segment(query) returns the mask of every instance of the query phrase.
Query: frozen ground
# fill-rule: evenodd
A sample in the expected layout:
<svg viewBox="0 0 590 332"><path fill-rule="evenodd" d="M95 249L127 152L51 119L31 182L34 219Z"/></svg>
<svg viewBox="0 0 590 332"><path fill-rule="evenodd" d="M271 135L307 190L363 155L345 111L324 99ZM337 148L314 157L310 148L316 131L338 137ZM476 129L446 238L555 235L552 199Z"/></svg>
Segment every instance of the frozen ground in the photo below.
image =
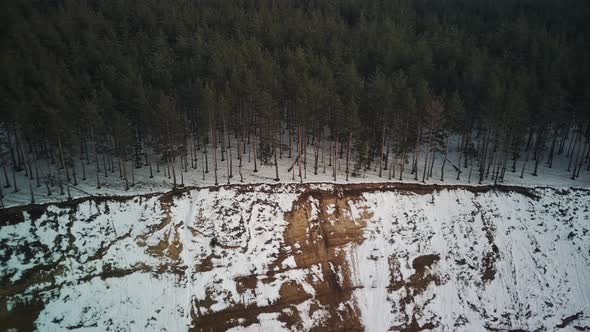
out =
<svg viewBox="0 0 590 332"><path fill-rule="evenodd" d="M166 192L173 188L173 180L162 170L156 174L154 165L154 177L150 179L148 167L144 166L135 170L135 184L125 191L125 183L117 170L105 178L103 172L99 173L101 188L97 189L96 176L96 168L93 162L86 166L86 180L81 180L82 170L78 160L76 171L79 183L76 187L70 183L70 192L72 197L85 197L91 195L132 195L148 193ZM583 169L578 179L571 181L571 172L567 172L568 162L564 155L557 156L552 169L545 166L546 157L539 164L539 176L532 176L535 160L529 160L526 165L525 176L521 180L520 173L526 153L522 153L521 159L517 161L516 173L512 173L509 168L506 173L504 184L512 184L533 187L538 186L590 188L590 172ZM43 180L38 188L36 180L29 180L22 171L16 175L19 192L14 193L12 188L3 188L4 196L3 202L6 207L31 203L30 185L33 190L36 203L63 201L67 199L67 194L60 195L57 185L51 188L52 195L48 196ZM456 141L450 144L449 161L445 166L445 181L441 183L440 178L442 162L442 153L436 153L433 175L425 183L468 184L469 168L462 168L461 180L456 180L457 172L450 163L457 164L458 158ZM275 165L257 165L258 172L254 172L254 161L245 154L242 171L244 183L275 183ZM192 169L189 162L188 172L183 172L185 186L205 187L215 184L214 177L212 155L209 150L208 158L209 170L203 181L202 153L198 157L196 169ZM319 160L318 174L314 176L313 163L313 148L309 146L307 158L307 170L304 174L303 183L318 182L334 182L327 154ZM396 165L396 177L388 181L388 171L384 171L381 178L374 167L358 176L350 176L348 183L365 183L391 181L398 182L400 165ZM288 172L296 158L287 158L286 151L278 161L280 183L299 183L297 168L295 168L295 177L293 181L293 172ZM218 183L228 184L227 174L228 166L227 159L221 162L221 154L217 153L218 161ZM408 183L421 182L424 160L419 163L419 181L414 181L414 176L408 173L411 166L411 155L409 155L402 181ZM345 154L343 159L337 158L337 176L336 183L345 183ZM234 150L232 154L233 160L232 164L233 174L230 183L240 183L237 154ZM474 168L470 184L478 184L478 171ZM177 183L181 183L180 174L180 165L176 164ZM46 164L43 160L39 171L44 175ZM131 173L132 162L128 162L127 172ZM494 183L490 178L484 180L484 184ZM0 183L5 184L4 178L0 175ZM9 182L13 181L9 171ZM57 172L54 165L53 174Z"/></svg>
<svg viewBox="0 0 590 332"><path fill-rule="evenodd" d="M73 204L50 204L46 208L4 209L0 229L0 279L3 285L0 295L0 329L67 331L183 331L190 330L279 331L325 328L375 331L432 329L439 331L569 330L590 328L590 191L581 189L498 189L476 187L450 189L407 185L259 185L189 190L183 193L102 200L89 199Z"/></svg>

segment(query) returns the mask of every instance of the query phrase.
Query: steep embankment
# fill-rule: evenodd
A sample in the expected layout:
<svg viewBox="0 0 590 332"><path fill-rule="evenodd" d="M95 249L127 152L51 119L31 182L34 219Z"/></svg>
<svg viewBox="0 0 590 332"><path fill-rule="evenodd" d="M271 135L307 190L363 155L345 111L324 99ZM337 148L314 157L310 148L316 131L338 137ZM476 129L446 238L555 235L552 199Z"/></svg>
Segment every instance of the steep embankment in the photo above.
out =
<svg viewBox="0 0 590 332"><path fill-rule="evenodd" d="M584 329L590 326L590 228L590 191L583 190L526 189L515 187L454 187L378 184L333 185L316 184L308 185L255 185L197 189L131 198L83 199L70 203L0 210L0 329L45 330L203 330L219 329L308 330L330 327L334 330L406 331L451 329L468 331L491 330Z"/></svg>

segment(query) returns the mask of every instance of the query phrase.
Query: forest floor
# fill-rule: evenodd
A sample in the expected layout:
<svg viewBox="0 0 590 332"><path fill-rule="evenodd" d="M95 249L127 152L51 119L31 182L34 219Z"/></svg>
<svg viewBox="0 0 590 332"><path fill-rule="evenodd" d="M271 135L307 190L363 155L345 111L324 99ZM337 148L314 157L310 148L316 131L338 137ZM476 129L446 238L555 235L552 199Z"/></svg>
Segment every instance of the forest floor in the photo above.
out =
<svg viewBox="0 0 590 332"><path fill-rule="evenodd" d="M409 183L321 184L280 184L251 184L180 189L161 194L149 194L132 197L87 197L68 202L0 209L0 279L4 286L0 293L0 330L55 330L262 331L340 330L393 331L452 330L458 331L541 330L590 329L590 290L586 282L590 277L590 190L509 186L422 185Z"/></svg>
<svg viewBox="0 0 590 332"><path fill-rule="evenodd" d="M390 168L382 171L381 177L376 167L378 162L373 162L371 168L356 175L351 174L346 182L346 156L336 158L336 182L333 176L328 155L319 155L317 174L314 174L314 151L310 145L306 156L307 165L303 164L302 180L299 176L295 154L289 159L286 150L278 158L279 183L308 183L319 182L342 183L363 183L386 182L421 183L424 167L423 155L418 166L418 181L410 171L413 155L408 154L402 179L399 180L400 164L396 165L392 179L389 179ZM100 166L99 180L102 187L97 188L96 167L92 161L83 168L87 176L82 180L83 171L79 160L76 164L77 186L71 180L68 185L71 197L75 198L92 196L131 195L167 192L173 188L173 176L167 173L164 166L160 166L160 172L156 172L155 162L152 163L154 177L150 178L149 167L132 168L132 162L127 163L128 178L130 189L126 189L125 183L117 167L105 177L102 162ZM563 155L556 156L552 169L546 166L546 156L538 167L538 176L532 176L535 165L534 160L527 160L523 178L519 178L524 161L516 160L516 172L511 172L512 162L509 162L503 184L525 186L529 187L584 188L590 187L590 172L584 168L577 179L571 180L571 172L567 171L569 159ZM276 170L274 165L261 165L258 161L256 173L249 145L244 157L242 171L242 182L239 174L237 154L233 150L231 163L232 175L228 182L228 169L230 165L226 157L222 162L221 153L217 152L218 166L218 184L250 183L276 183ZM68 200L67 189L61 194L56 180L49 196L43 178L37 187L36 179L29 179L22 170L15 175L19 191L14 193L14 187L3 188L3 203L5 207L31 204L31 189L34 194L34 202L42 203ZM457 181L457 170L454 166L459 160L456 139L451 141L448 157L444 170L444 181L440 181L443 156L440 152L436 154L431 176L425 179L425 184L443 184L478 185L479 173L475 166L469 182L470 167L461 169L460 179ZM211 150L207 156L209 173L203 174L204 154L199 154L194 168L188 163L188 170L183 172L178 162L175 171L177 187L207 187L215 184ZM494 184L491 175L483 179L482 185ZM351 170L355 161L350 160ZM58 166L53 165L54 175ZM9 182L14 182L9 174ZM3 177L0 183L5 184ZM527 154L522 153L522 159Z"/></svg>

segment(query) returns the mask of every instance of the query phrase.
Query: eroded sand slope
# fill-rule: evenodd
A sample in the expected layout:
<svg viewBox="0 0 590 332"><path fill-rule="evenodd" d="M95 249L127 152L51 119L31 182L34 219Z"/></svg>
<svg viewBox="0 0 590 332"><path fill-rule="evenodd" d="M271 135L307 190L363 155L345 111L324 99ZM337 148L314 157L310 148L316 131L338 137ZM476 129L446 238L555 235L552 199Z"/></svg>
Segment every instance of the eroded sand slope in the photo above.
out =
<svg viewBox="0 0 590 332"><path fill-rule="evenodd" d="M445 187L406 185L315 185L257 185L196 189L159 196L95 200L87 199L72 203L2 210L0 234L0 329L17 328L21 330L206 330L321 330L414 331L426 329L475 331L517 329L529 331L586 328L590 325L590 191L571 190L470 187Z"/></svg>

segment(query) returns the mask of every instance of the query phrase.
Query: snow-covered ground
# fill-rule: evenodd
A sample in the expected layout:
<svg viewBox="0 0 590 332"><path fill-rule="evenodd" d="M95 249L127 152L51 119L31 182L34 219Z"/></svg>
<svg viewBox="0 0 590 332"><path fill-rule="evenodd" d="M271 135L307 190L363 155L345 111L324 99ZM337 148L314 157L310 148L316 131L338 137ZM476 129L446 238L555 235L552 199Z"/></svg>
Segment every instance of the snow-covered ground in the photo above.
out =
<svg viewBox="0 0 590 332"><path fill-rule="evenodd" d="M118 169L104 177L102 166L99 175L102 188L97 189L96 174L96 167L93 161L85 167L86 179L81 179L82 174L81 161L76 162L78 186L69 182L71 197L126 195L134 195L148 193L167 192L173 188L173 180L164 171L164 167L157 173L153 162L153 178L149 177L149 168L145 166L134 170L135 184L125 191L125 182L119 175ZM590 187L590 173L584 168L576 180L571 180L571 172L567 171L569 159L565 157L565 153L556 157L552 168L545 166L546 156L539 164L538 176L532 176L535 160L528 160L526 164L525 177L519 178L526 153L523 152L517 163L516 172L512 174L510 161L503 184L509 184L533 187L538 186L565 187ZM5 207L16 206L31 203L30 187L34 192L34 199L36 203L54 202L67 200L67 192L60 196L57 184L51 188L52 195L48 197L44 182L40 181L41 186L37 187L37 179L29 180L22 171L16 174L19 192L13 192L13 188L3 188L4 197L3 202ZM462 168L461 178L456 180L457 172L450 163L457 164L458 160L457 136L449 146L449 161L445 165L445 182L440 181L443 154L436 153L432 176L425 183L468 184L469 168ZM276 174L274 165L257 165L257 172L254 172L254 163L252 157L245 153L242 171L243 183L275 183ZM211 150L208 157L209 170L203 181L203 153L199 155L196 164L196 168L192 169L189 162L188 172L182 172L184 186L208 187L215 183ZM304 174L303 182L334 182L329 162L328 151L326 151L323 160L320 153L318 170L318 174L314 175L314 152L311 146L307 149L307 170ZM348 183L382 182L386 181L399 182L399 163L395 170L396 175L392 180L388 180L388 170L384 171L380 178L373 162L372 168L357 177L350 175ZM286 150L278 161L280 183L300 183L297 166L295 169L295 179L293 179L293 171L289 171L296 158L287 158ZM419 163L418 181L414 181L414 176L410 174L412 155L408 155L402 182L421 182L424 163L424 152ZM221 153L218 152L218 184L227 184L228 165L227 158L221 162ZM345 152L342 159L337 157L337 172L336 183L345 183ZM232 177L229 182L234 184L240 182L237 153L232 151ZM479 172L475 166L470 184L477 185ZM177 184L181 184L180 171L180 161L176 165ZM42 160L40 168L41 177L46 173L46 162ZM128 162L129 183L131 184L131 172L132 162ZM492 177L484 179L483 185L493 183ZM52 174L57 175L57 165L53 165ZM0 175L0 184L5 185L5 179ZM9 170L9 182L13 181ZM355 163L351 159L350 168ZM252 153L250 145L248 151Z"/></svg>
<svg viewBox="0 0 590 332"><path fill-rule="evenodd" d="M561 195L552 190L539 190L540 200L532 200L520 194L503 194L489 193L477 195L463 190L449 191L444 190L430 196L405 196L395 192L364 194L368 206L375 214L365 231L366 240L359 246L352 245L348 249L355 262L354 285L365 286L354 291L359 300L363 321L370 331L386 331L389 327L401 325L406 317L414 317L420 327L432 322L439 330L483 331L488 330L517 330L530 331L558 329L564 318L583 312L573 325L590 327L590 288L587 281L590 276L590 245L588 240L590 227L590 196L586 193ZM435 276L432 287L428 287L421 293L405 285L396 291L388 291L391 273L387 260L396 259L400 280L408 280L414 273L411 262L420 255L435 255L439 258L428 271ZM411 293L414 299L404 308L383 304L388 302L399 303Z"/></svg>
<svg viewBox="0 0 590 332"><path fill-rule="evenodd" d="M45 209L5 210L0 230L0 279L3 283L0 299L0 328L37 329L43 331L79 330L182 331L191 330L276 331L324 328L383 331L391 329L480 331L493 330L567 330L590 327L590 191L574 189L530 189L531 194L478 189L437 189L426 187L418 193L403 188L382 190L351 186L317 185L260 185L245 187L195 189L183 193L103 200L90 199L71 205L50 204Z"/></svg>

